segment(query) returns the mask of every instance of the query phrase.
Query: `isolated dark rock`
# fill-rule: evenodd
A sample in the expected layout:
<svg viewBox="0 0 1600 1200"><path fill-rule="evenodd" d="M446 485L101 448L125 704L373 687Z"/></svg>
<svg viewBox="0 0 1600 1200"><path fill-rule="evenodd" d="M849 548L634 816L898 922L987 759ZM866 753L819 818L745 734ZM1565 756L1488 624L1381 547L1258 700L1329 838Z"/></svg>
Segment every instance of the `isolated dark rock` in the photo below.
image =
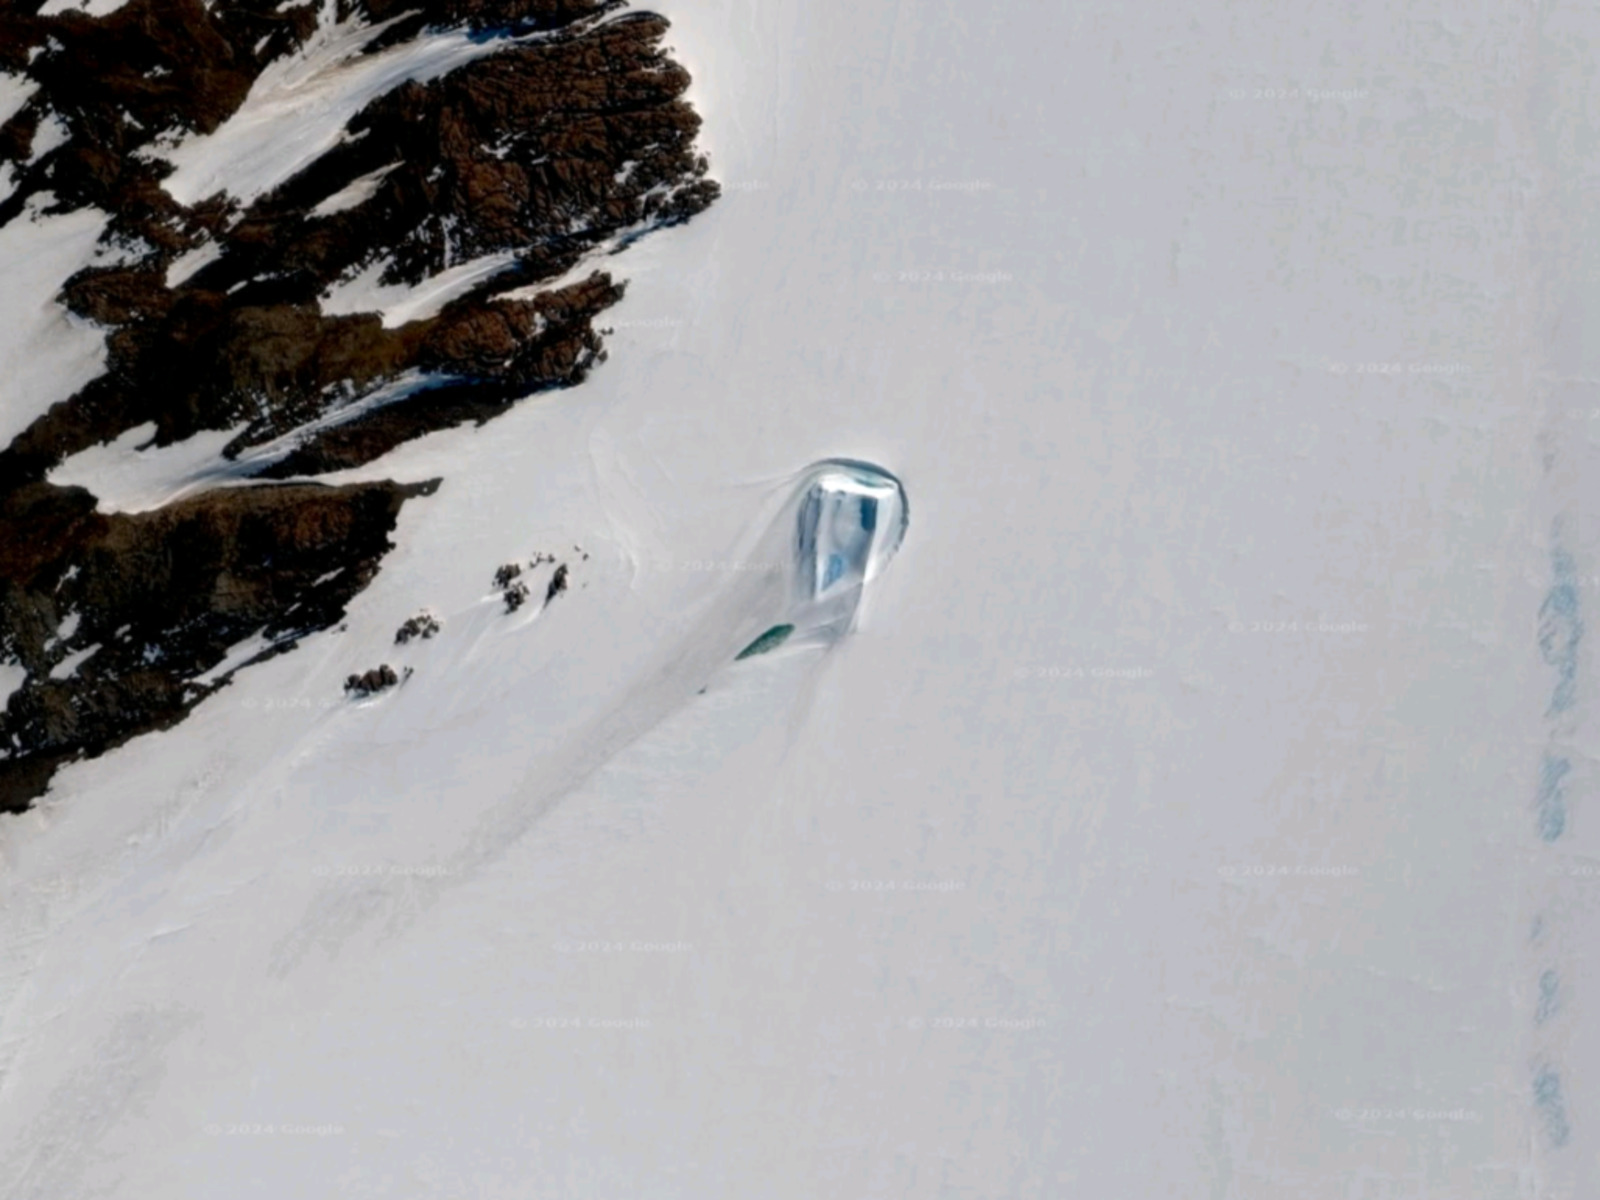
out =
<svg viewBox="0 0 1600 1200"><path fill-rule="evenodd" d="M561 564L554 573L546 591L545 600L546 605L555 597L566 590L568 578L568 568L566 564Z"/></svg>

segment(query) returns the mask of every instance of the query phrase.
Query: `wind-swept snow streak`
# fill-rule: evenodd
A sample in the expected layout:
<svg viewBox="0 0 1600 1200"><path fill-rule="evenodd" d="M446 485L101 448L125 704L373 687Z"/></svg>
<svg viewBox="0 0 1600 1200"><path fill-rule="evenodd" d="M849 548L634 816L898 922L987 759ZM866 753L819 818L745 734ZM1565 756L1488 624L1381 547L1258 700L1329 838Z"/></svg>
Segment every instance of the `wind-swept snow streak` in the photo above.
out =
<svg viewBox="0 0 1600 1200"><path fill-rule="evenodd" d="M162 184L180 204L191 205L210 195L224 191L245 204L289 178L337 144L349 120L376 97L410 80L427 81L497 49L492 39L474 38L465 30L405 43L362 58L360 53L399 18L374 25L358 20L324 24L300 53L271 64L258 79L245 103L218 130L186 139L169 150L154 152L177 168Z"/></svg>
<svg viewBox="0 0 1600 1200"><path fill-rule="evenodd" d="M671 640L606 707L535 764L520 786L482 817L452 856L441 859L437 876L407 880L406 917L390 913L386 933L419 914L448 889L473 877L527 833L542 817L628 747L695 699L727 671L762 670L757 654L825 649L856 628L869 585L881 575L901 544L908 524L908 507L901 481L881 467L854 460L831 458L800 472L768 505L769 516L732 559L775 564L776 570L732 573L731 582L707 599L682 633ZM316 899L297 927L277 948L275 970L286 974L313 943L326 943L331 929L349 937L367 921L371 897L352 897L347 889L331 887Z"/></svg>
<svg viewBox="0 0 1600 1200"><path fill-rule="evenodd" d="M724 590L710 599L690 630L651 663L614 705L595 718L550 759L538 765L516 797L490 815L459 854L459 874L469 873L527 830L537 818L616 755L702 691L720 672L756 654L786 648L827 647L854 629L869 584L880 575L901 544L908 524L908 504L900 481L880 466L837 458L818 463L801 474L780 512L738 557L743 561L777 563L780 571L738 573Z"/></svg>

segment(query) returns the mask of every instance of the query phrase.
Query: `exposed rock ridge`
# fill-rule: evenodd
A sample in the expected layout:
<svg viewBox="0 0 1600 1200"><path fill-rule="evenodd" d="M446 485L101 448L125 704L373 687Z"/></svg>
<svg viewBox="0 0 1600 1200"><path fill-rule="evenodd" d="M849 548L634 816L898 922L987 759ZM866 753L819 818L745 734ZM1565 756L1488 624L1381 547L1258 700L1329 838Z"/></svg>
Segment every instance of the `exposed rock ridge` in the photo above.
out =
<svg viewBox="0 0 1600 1200"><path fill-rule="evenodd" d="M718 195L694 142L700 121L683 98L690 79L662 48L667 21L608 0L220 0L133 0L107 16L39 15L42 0L23 0L0 11L0 68L37 86L0 132L0 224L91 206L109 215L100 262L69 279L60 302L108 331L106 372L41 414L0 452L0 658L28 671L0 714L0 808L24 808L59 763L175 721L237 669L229 648L258 635L260 657L334 622L376 571L409 488L382 480L336 488L262 483L215 489L145 514L98 513L90 493L47 483L50 469L77 452L150 424L158 447L210 430L228 431L232 475L287 480L368 465L401 443L439 429L488 420L528 395L578 384L605 353L593 319L622 296L622 284L587 261L703 211ZM222 172L208 195L188 195L173 164L205 137L256 136L247 118L280 101L271 87L340 87L340 72L399 65L324 148L286 178L258 183L245 170ZM406 289L459 280L441 302ZM423 69L437 46L454 54L446 70Z"/></svg>

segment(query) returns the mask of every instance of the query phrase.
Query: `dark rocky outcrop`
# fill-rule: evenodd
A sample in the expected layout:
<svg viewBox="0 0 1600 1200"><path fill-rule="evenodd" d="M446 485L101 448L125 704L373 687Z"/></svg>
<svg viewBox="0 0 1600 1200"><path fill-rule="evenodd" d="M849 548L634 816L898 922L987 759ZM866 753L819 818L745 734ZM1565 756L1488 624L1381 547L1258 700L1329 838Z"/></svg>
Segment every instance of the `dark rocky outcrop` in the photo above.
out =
<svg viewBox="0 0 1600 1200"><path fill-rule="evenodd" d="M10 698L0 730L0 810L22 810L61 762L106 751L137 732L168 726L224 683L233 669L290 649L301 635L333 625L375 574L404 499L433 489L378 482L334 487L311 483L218 490L144 514L100 514L84 489L26 485L0 498L0 655L27 668L27 680ZM242 642L250 652L216 679L205 678Z"/></svg>
<svg viewBox="0 0 1600 1200"><path fill-rule="evenodd" d="M414 640L428 640L437 635L441 628L441 622L431 613L423 612L406 620L395 633L395 645L405 645Z"/></svg>
<svg viewBox="0 0 1600 1200"><path fill-rule="evenodd" d="M429 83L406 83L380 97L350 122L347 140L241 211L223 194L186 209L161 188L167 164L132 154L161 129L214 130L241 101L259 67L244 43L299 45L310 34L312 5L288 10L293 20L246 20L253 4L200 6L197 0L134 0L109 18L46 18L48 49L26 68L44 86L0 134L23 175L0 220L15 218L34 192L50 191L58 208L93 204L113 214L111 238L150 248L137 262L85 270L68 283L63 299L74 312L113 328L107 374L44 415L0 454L0 475L36 479L64 457L152 420L161 446L205 430L244 427L227 452L235 455L344 409L353 415L262 464L261 472L281 477L359 466L422 432L492 417L522 395L578 383L603 353L592 320L623 292L605 272L533 299L507 299L504 293L558 277L593 251L690 218L717 195L692 144L699 120L681 98L689 77L660 52L666 21L641 13L594 23L571 14L577 6L420 4L437 25L464 8L514 11L541 28L567 12L571 35L526 44L504 37L505 46ZM384 284L416 283L452 265L498 253L515 254L499 274L429 318L385 330L378 315L326 316L318 298L340 280L381 262ZM128 38L120 59L191 72L197 49L227 66L190 91L94 75L69 57L82 44L93 63L116 61L100 25L119 27ZM73 139L27 167L23 128L49 111L72 131ZM359 178L386 169L374 195L354 208L318 217L316 206ZM217 259L169 289L165 274L181 252L210 243ZM352 402L412 372L423 382L395 403L364 409ZM0 32L36 27L14 16L0 21ZM609 6L582 7L589 19Z"/></svg>
<svg viewBox="0 0 1600 1200"><path fill-rule="evenodd" d="M557 596L567 589L568 575L568 568L567 564L561 564L554 573L546 591L545 600L546 605Z"/></svg>
<svg viewBox="0 0 1600 1200"><path fill-rule="evenodd" d="M223 193L181 203L163 185L172 171L161 151L173 138L221 129L267 68L317 38L322 0L132 0L108 16L39 15L42 0L16 0L0 9L0 69L27 75L38 90L0 130L0 156L18 182L0 206L0 226L47 199L47 213L93 205L111 216L104 244L120 253L70 279L59 298L74 313L109 329L106 373L54 405L0 451L0 658L28 671L0 718L0 806L19 810L42 791L56 765L177 720L241 664L212 676L236 642L260 633L265 657L334 622L377 569L402 502L424 490L380 480L338 487L273 483L370 465L396 446L434 430L490 420L526 396L575 385L606 355L594 319L622 296L622 285L582 261L703 211L718 193L694 144L700 121L683 99L689 76L661 48L667 22L610 0L336 0L336 19L370 24L369 55L447 30L468 31L484 53L433 80L398 84L356 113L336 146L268 192L240 200ZM210 429L236 431L225 452L253 482L203 493L146 514L100 513L90 493L44 482L62 459L148 422L159 447ZM501 254L500 268L434 313L387 328L377 313L328 314L320 298L359 273L376 271L385 285L416 284L450 267ZM168 286L168 271L181 256L207 248L210 262ZM67 131L61 143L35 159L34 140L46 121ZM328 199L371 176L370 196L341 210ZM511 611L528 595L525 582L499 582Z"/></svg>
<svg viewBox="0 0 1600 1200"><path fill-rule="evenodd" d="M502 593L505 609L508 614L518 611L531 593L526 582L519 580L507 586Z"/></svg>
<svg viewBox="0 0 1600 1200"><path fill-rule="evenodd" d="M525 582L519 578L524 573L522 564L515 562L504 564L496 569L493 578L494 587L501 592L506 612L510 615L518 610L530 594L530 590Z"/></svg>

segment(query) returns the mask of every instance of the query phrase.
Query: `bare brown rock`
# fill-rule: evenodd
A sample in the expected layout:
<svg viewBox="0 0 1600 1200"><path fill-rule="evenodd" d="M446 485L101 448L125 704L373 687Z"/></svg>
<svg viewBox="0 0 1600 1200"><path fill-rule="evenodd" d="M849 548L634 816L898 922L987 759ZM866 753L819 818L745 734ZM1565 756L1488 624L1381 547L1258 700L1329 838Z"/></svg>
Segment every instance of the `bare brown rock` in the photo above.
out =
<svg viewBox="0 0 1600 1200"><path fill-rule="evenodd" d="M165 164L131 154L162 128L214 129L237 107L278 39L289 49L310 36L309 4L280 17L265 3L201 6L198 0L134 0L109 18L0 19L0 41L9 28L86 49L95 64L112 54L102 24L119 30L125 56L187 80L208 54L220 65L191 89L135 81L119 68L89 79L47 50L26 70L44 86L12 124L50 110L73 130L73 140L25 169L15 194L0 209L0 223L16 217L30 194L49 189L61 208L93 203L113 214L114 235L151 247L138 263L86 270L69 282L62 298L77 313L114 328L108 374L43 416L0 454L0 477L38 479L60 459L151 420L161 446L205 430L247 426L229 449L233 455L348 407L351 420L261 469L276 478L361 466L424 431L493 418L518 397L577 384L604 353L592 320L623 295L607 274L528 301L496 297L559 276L591 252L691 218L718 194L693 143L700 120L681 98L689 77L661 53L666 21L642 12L593 22L614 5L423 3L434 24L511 13L504 28L567 29L550 41L513 42L430 83L407 83L378 98L349 124L349 139L232 218L226 196L185 209L159 186ZM384 283L414 283L462 261L508 251L516 256L503 272L436 316L386 331L376 315L325 317L317 299L339 280L381 261ZM427 384L395 411L358 412L355 401L409 372L421 372ZM317 217L315 206L361 176L387 168L376 194L356 208ZM165 285L166 270L179 254L210 239L220 256L174 289ZM374 21L390 6L368 4Z"/></svg>
<svg viewBox="0 0 1600 1200"><path fill-rule="evenodd" d="M386 26L364 50L370 54L441 28L467 27L489 52L440 78L397 86L353 118L340 144L274 190L244 204L224 194L184 206L161 186L170 168L150 148L158 133L216 131L245 100L263 69L315 36L321 0L132 0L108 16L39 15L43 0L17 0L0 8L0 68L26 75L38 90L0 130L0 155L18 181L0 207L0 225L21 218L32 198L48 193L55 211L94 205L112 216L107 239L138 252L70 279L60 301L109 330L107 372L50 408L0 452L0 658L23 664L28 677L0 715L0 808L25 808L59 764L178 720L239 667L208 676L241 641L260 634L263 658L334 622L377 569L401 503L420 490L382 481L331 488L285 481L372 464L397 445L432 431L491 419L527 396L576 385L606 356L594 319L622 297L622 286L600 269L558 290L537 291L585 259L702 212L718 195L694 143L700 120L683 100L689 77L661 49L667 22L610 0L337 0L336 18ZM55 463L149 421L161 446L210 430L238 430L225 454L248 459L259 483L208 492L147 514L101 514L91 493L44 483ZM511 256L503 270L434 314L388 329L377 314L328 315L318 299L341 281L379 263L385 284L416 284L448 267L492 253ZM371 198L348 210L318 215L317 206L358 178L386 169ZM216 259L171 288L166 273L178 256L210 243ZM31 147L46 116L66 126L68 140L35 160ZM529 594L525 582L499 584L511 611Z"/></svg>
<svg viewBox="0 0 1600 1200"><path fill-rule="evenodd" d="M213 679L202 680L237 644L260 638L252 663L289 649L307 633L333 625L377 571L403 501L433 489L382 482L332 487L312 483L216 490L149 513L100 515L87 491L36 484L15 490L0 503L0 656L26 667L29 676L0 714L0 809L21 810L37 792L43 766L103 752L137 732L169 725L226 682L243 661ZM99 647L69 670L73 657Z"/></svg>

